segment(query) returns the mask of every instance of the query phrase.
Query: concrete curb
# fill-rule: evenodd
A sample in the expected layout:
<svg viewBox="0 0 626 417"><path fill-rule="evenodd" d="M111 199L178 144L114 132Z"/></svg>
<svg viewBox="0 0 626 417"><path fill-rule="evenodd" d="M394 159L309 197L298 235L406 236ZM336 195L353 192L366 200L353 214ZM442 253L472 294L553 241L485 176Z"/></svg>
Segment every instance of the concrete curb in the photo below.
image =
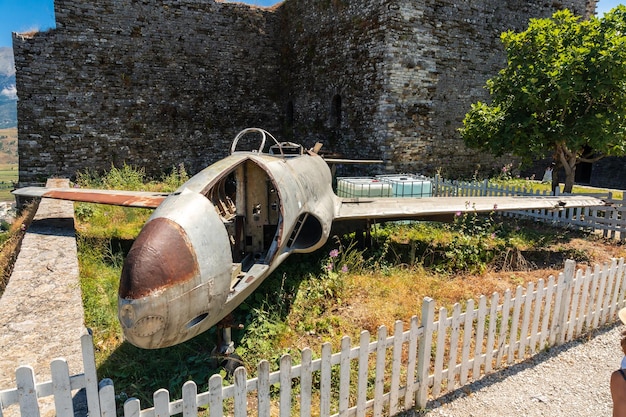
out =
<svg viewBox="0 0 626 417"><path fill-rule="evenodd" d="M43 382L51 379L50 364L52 360L61 357L67 360L71 375L83 373L83 365L80 338L85 331L84 315L80 284L74 224L73 202L42 199L32 223L25 235L12 275L0 302L0 386L0 390L15 388L15 370L22 365L33 366L37 381ZM54 404L50 396L50 403L40 400L41 416L54 416ZM47 186L68 187L68 180L48 180ZM11 407L3 413L8 417L13 408L19 413L18 407Z"/></svg>

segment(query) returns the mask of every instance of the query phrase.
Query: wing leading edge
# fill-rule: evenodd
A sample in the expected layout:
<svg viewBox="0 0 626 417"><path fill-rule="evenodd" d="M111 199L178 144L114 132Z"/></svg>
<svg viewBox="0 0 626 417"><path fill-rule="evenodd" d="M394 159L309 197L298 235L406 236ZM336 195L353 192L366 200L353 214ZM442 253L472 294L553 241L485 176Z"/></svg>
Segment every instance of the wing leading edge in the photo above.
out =
<svg viewBox="0 0 626 417"><path fill-rule="evenodd" d="M570 196L512 196L490 197L438 197L416 198L339 198L335 213L335 221L366 219L423 219L434 218L461 213L502 211L540 209L557 210L566 208L602 206L606 205L604 201L597 198L580 195L572 195Z"/></svg>
<svg viewBox="0 0 626 417"><path fill-rule="evenodd" d="M511 196L489 197L438 197L416 198L338 198L335 210L335 221L366 219L422 219L435 218L458 213L540 209L555 210L577 207L591 207L606 206L605 202L598 198L581 195L572 195L568 196ZM47 198L142 208L157 208L169 194L156 192L65 188L26 187L12 191L14 195L35 198Z"/></svg>
<svg viewBox="0 0 626 417"><path fill-rule="evenodd" d="M96 189L62 188L26 187L12 191L14 195L18 196L36 198L49 198L72 201L104 204L140 208L157 208L161 203L169 194L152 192L140 191L104 190Z"/></svg>

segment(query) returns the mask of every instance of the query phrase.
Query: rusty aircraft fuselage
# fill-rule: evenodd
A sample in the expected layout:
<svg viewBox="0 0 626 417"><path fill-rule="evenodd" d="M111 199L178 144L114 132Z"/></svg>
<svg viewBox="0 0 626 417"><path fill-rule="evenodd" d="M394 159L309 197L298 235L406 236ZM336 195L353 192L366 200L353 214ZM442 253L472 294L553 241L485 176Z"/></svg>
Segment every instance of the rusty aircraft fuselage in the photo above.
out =
<svg viewBox="0 0 626 417"><path fill-rule="evenodd" d="M314 251L325 243L329 235L334 214L335 203L328 166L321 157L302 154L287 157L255 152L237 152L198 173L158 206L138 236L125 261L119 289L119 318L126 337L134 345L146 348L170 346L189 339L215 325L245 299L290 253Z"/></svg>

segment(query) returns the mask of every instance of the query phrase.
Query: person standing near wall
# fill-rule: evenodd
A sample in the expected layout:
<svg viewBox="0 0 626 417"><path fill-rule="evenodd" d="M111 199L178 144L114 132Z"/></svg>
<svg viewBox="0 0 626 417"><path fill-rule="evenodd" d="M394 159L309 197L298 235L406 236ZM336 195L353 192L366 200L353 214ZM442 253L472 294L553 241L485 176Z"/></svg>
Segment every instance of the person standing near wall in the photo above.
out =
<svg viewBox="0 0 626 417"><path fill-rule="evenodd" d="M542 183L546 183L551 184L552 182L553 174L553 170L556 164L553 162L546 168L542 179Z"/></svg>
<svg viewBox="0 0 626 417"><path fill-rule="evenodd" d="M610 388L613 405L613 417L626 417L626 368L626 343L626 331L622 331L621 347L625 357L622 359L620 369L611 373L610 384ZM623 324L626 324L626 308L622 308L618 313L619 317Z"/></svg>

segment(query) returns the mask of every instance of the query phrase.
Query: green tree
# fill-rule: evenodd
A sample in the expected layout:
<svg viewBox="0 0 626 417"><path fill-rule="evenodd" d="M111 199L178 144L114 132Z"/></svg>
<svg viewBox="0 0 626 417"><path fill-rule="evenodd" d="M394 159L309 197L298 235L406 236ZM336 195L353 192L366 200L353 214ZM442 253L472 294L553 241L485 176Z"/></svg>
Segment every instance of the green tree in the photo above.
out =
<svg viewBox="0 0 626 417"><path fill-rule="evenodd" d="M600 18L581 19L567 10L558 11L550 18L531 20L526 31L519 33L508 31L501 35L507 57L507 66L486 83L491 95L491 104L480 102L473 104L466 115L460 132L467 146L491 152L498 156L507 152L520 157L526 162L552 154L555 165L555 174L562 166L566 175L564 192L571 192L577 163L594 162L605 156L622 156L626 154L626 6L620 5ZM553 176L553 189L558 186L558 178Z"/></svg>

